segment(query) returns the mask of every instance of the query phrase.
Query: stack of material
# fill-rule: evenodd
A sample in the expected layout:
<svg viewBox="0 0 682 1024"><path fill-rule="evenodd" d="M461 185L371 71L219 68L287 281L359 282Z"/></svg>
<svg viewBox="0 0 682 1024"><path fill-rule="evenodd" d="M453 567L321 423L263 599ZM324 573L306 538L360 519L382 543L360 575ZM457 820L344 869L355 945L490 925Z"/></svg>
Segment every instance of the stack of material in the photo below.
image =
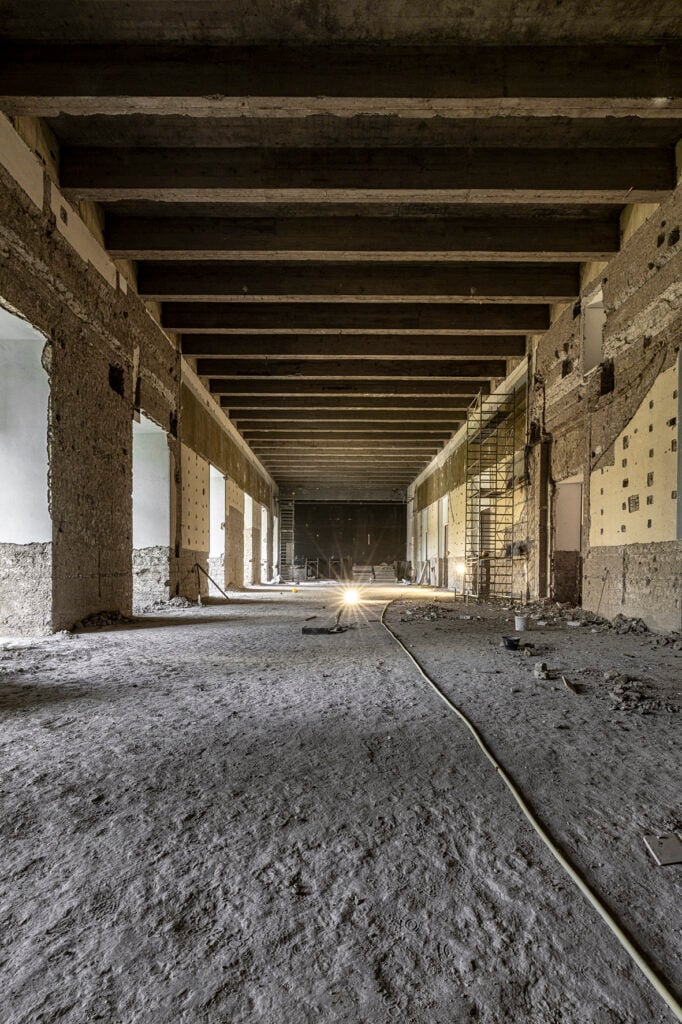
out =
<svg viewBox="0 0 682 1024"><path fill-rule="evenodd" d="M395 571L393 564L384 563L374 567L375 571L375 582L386 585L393 585L396 581Z"/></svg>
<svg viewBox="0 0 682 1024"><path fill-rule="evenodd" d="M353 582L361 584L370 584L374 582L374 568L370 565L353 565Z"/></svg>

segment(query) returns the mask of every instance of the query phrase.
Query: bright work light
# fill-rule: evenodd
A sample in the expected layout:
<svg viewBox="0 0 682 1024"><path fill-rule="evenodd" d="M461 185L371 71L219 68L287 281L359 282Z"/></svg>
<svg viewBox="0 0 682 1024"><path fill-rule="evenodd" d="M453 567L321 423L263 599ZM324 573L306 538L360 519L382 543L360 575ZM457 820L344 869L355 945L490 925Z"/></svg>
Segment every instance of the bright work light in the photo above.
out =
<svg viewBox="0 0 682 1024"><path fill-rule="evenodd" d="M359 595L357 590L350 589L346 591L345 590L343 600L346 605L355 605L359 603Z"/></svg>

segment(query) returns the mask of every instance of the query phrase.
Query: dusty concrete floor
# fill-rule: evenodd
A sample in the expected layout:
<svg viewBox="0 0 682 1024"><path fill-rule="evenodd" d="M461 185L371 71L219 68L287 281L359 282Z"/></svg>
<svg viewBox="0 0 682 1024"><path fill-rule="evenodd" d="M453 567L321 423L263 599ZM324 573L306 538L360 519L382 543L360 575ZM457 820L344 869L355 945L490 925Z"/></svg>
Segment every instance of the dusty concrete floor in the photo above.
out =
<svg viewBox="0 0 682 1024"><path fill-rule="evenodd" d="M354 629L338 636L302 637L305 617L333 615L330 589L241 594L239 602L148 617L135 627L66 636L0 650L2 853L0 865L0 1017L4 1024L101 1021L125 1024L357 1022L596 1024L668 1022L672 1016L532 832L462 726L433 695L377 620L382 602L399 591L375 588ZM432 593L405 589L389 620L437 679L474 719L543 819L664 975L682 992L682 867L656 868L642 846L644 831L681 828L679 761L680 652L650 638L552 625L532 631L537 657L506 653L498 644L508 611L415 607ZM602 672L613 669L649 682L650 714L617 709ZM581 692L532 675L538 657L567 674Z"/></svg>

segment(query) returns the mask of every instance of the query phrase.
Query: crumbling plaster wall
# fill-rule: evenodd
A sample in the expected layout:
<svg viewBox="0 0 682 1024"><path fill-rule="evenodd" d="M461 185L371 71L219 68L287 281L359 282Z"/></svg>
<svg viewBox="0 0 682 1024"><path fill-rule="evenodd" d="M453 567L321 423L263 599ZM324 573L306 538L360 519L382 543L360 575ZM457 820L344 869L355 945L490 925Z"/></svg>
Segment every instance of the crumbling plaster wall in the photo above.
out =
<svg viewBox="0 0 682 1024"><path fill-rule="evenodd" d="M171 460L172 552L169 571L171 593L179 593L179 581L198 552L182 549L182 471L179 448L181 430L189 447L205 458L216 448L220 457L211 460L225 472L231 465L237 477L270 504L272 484L218 417L207 415L197 400L181 403L181 376L188 373L172 338L163 331L132 287L134 268L115 265L98 241L96 208L78 211L65 200L55 185L56 154L51 151L39 159L0 114L0 295L2 303L37 328L48 340L45 356L51 391L48 424L52 529L51 628L64 628L92 613L109 609L130 612L132 604L132 421L137 407L168 433ZM44 135L36 131L36 151ZM187 414L184 425L181 405Z"/></svg>
<svg viewBox="0 0 682 1024"><path fill-rule="evenodd" d="M644 472L644 488L631 493L630 477L623 472L619 492L599 482L623 469L623 436L640 409L648 418L650 400L662 413L646 423L647 442L637 460L646 464L650 447L661 464L653 477L668 494L667 501L675 503L677 488L673 483L672 430L667 421L674 419L672 376L678 355L682 322L682 188L678 189L646 219L633 219L621 252L583 290L583 298L601 285L606 316L603 338L603 363L585 376L581 368L581 303L566 309L542 339L534 343L531 414L531 473L530 532L535 539L552 530L546 488L575 475L584 481L583 566L583 606L612 616L618 613L642 617L655 628L681 628L680 540L647 527L646 502L648 469L638 465L636 473ZM543 596L541 563L536 557L531 570L531 596ZM642 530L631 530L633 542L628 543L628 521L642 520L644 531L654 530L649 543L642 544ZM542 445L550 449L546 481L540 468ZM640 505L628 510L628 498L639 495ZM666 519L661 489L659 526ZM603 536L597 519L610 524ZM626 536L618 544L613 527ZM670 408L663 412L663 394Z"/></svg>
<svg viewBox="0 0 682 1024"><path fill-rule="evenodd" d="M132 599L131 546L132 417L136 394L154 419L167 426L172 417L179 380L179 358L166 336L153 325L139 299L127 287L115 267L84 228L76 211L60 197L57 205L53 183L11 131L4 117L1 126L3 149L0 183L0 289L2 299L49 339L45 357L51 383L48 428L50 472L50 508L53 525L52 592L52 626L59 629L104 608L130 611Z"/></svg>

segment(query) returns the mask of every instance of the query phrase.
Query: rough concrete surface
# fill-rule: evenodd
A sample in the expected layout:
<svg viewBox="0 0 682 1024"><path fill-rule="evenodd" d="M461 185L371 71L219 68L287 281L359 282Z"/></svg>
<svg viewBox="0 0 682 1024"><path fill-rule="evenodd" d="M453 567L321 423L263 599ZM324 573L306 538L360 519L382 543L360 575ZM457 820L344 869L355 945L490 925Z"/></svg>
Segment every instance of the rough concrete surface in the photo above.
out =
<svg viewBox="0 0 682 1024"><path fill-rule="evenodd" d="M157 545L149 547L133 549L133 601L134 607L144 606L157 601L165 601L169 600L170 572L170 554L168 546Z"/></svg>
<svg viewBox="0 0 682 1024"><path fill-rule="evenodd" d="M52 568L52 543L15 544L3 543L0 547L0 635L7 633L19 635L39 634L49 632L52 626L51 614Z"/></svg>
<svg viewBox="0 0 682 1024"><path fill-rule="evenodd" d="M682 544L678 541L591 548L585 561L583 605L610 617L620 614L631 616L641 616L653 630L682 630Z"/></svg>
<svg viewBox="0 0 682 1024"><path fill-rule="evenodd" d="M337 636L302 636L301 627L334 619L336 587L253 590L228 605L173 609L124 628L5 644L0 654L3 857L0 861L0 983L6 1024L99 1021L144 1024L337 1021L514 1024L663 1024L673 1017L536 837L462 725L438 700L377 620L385 599L402 593L407 602L390 610L388 619L454 699L469 713L558 841L670 982L682 992L682 867L656 868L642 844L643 833L682 828L679 776L680 651L652 635L555 622L528 632L533 657L500 648L511 611L422 603L433 591L372 587L353 628ZM541 657L551 678L538 679L532 667ZM569 691L552 672L565 673L578 692ZM649 703L632 696L632 676Z"/></svg>
<svg viewBox="0 0 682 1024"><path fill-rule="evenodd" d="M221 556L209 557L208 562L208 570L209 574L222 589L225 590L225 555L219 555ZM221 595L217 587L209 579L208 584L208 595L214 597L220 597Z"/></svg>

